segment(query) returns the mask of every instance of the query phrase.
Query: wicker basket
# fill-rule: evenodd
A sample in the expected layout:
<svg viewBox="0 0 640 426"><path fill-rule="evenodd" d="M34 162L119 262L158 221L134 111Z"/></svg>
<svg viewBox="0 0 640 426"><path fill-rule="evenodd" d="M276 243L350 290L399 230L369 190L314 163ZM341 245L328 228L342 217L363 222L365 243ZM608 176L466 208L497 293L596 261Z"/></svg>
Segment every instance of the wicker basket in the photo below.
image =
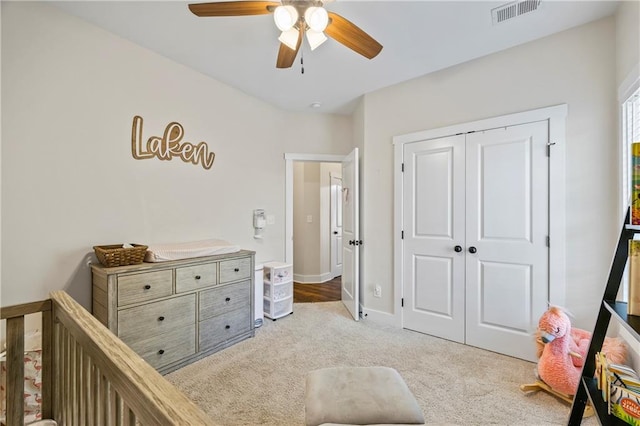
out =
<svg viewBox="0 0 640 426"><path fill-rule="evenodd" d="M120 245L112 245L94 246L95 253L101 264L107 267L125 266L128 265L139 264L143 262L148 246L135 244L130 248L124 248L121 243Z"/></svg>

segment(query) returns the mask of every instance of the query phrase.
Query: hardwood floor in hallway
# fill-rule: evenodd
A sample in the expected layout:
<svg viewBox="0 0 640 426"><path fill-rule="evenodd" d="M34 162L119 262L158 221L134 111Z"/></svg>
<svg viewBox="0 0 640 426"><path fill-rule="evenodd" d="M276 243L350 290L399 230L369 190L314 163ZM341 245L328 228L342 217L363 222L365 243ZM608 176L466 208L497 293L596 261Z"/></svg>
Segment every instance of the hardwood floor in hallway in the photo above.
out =
<svg viewBox="0 0 640 426"><path fill-rule="evenodd" d="M294 282L294 303L324 302L341 300L341 278L340 276L326 282L319 284L303 284Z"/></svg>

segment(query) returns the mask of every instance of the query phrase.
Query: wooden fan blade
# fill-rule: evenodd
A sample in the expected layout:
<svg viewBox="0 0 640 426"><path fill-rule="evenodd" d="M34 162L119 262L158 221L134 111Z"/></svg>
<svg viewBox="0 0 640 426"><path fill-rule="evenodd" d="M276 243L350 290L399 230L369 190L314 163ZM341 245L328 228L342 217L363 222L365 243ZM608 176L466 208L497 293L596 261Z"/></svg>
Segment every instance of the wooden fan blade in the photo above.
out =
<svg viewBox="0 0 640 426"><path fill-rule="evenodd" d="M294 61L302 42L303 36L303 32L302 27L299 32L298 39L295 51L283 43L280 44L276 65L277 68L290 68Z"/></svg>
<svg viewBox="0 0 640 426"><path fill-rule="evenodd" d="M373 58L379 54L383 46L365 32L348 20L337 14L332 12L328 12L330 22L325 30L325 34L342 44L369 59Z"/></svg>
<svg viewBox="0 0 640 426"><path fill-rule="evenodd" d="M188 6L192 13L200 17L238 16L255 15L267 14L272 13L275 8L281 4L279 2L263 1L230 1L228 2L218 2L194 4L189 4Z"/></svg>

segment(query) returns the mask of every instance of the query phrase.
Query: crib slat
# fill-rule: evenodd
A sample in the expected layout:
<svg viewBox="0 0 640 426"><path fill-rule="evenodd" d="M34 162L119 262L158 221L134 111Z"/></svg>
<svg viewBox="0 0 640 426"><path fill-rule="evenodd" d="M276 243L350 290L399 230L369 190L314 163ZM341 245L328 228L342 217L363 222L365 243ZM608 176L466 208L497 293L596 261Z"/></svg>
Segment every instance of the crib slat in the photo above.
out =
<svg viewBox="0 0 640 426"><path fill-rule="evenodd" d="M107 380L107 395L108 401L107 422L106 422L108 426L116 425L117 411L117 404L116 393L111 385Z"/></svg>
<svg viewBox="0 0 640 426"><path fill-rule="evenodd" d="M24 323L24 317L18 317L16 318L8 318L6 326L7 338L7 410L6 417L8 425L22 425L24 422Z"/></svg>
<svg viewBox="0 0 640 426"><path fill-rule="evenodd" d="M69 374L69 387L68 391L70 396L70 404L71 414L70 419L71 425L77 425L78 418L77 411L77 404L76 381L77 368L76 349L77 343L74 337L70 334L69 361L70 362L68 376Z"/></svg>
<svg viewBox="0 0 640 426"><path fill-rule="evenodd" d="M94 415L93 420L93 424L97 426L103 426L104 424L103 396L101 378L101 372L97 366L94 363L92 372L93 376L93 413Z"/></svg>
<svg viewBox="0 0 640 426"><path fill-rule="evenodd" d="M69 332L65 329L64 359L64 396L61 396L63 400L63 415L65 424L71 424L72 420L71 415L71 400L68 396L70 393L70 379L71 363L70 359L71 347L71 336Z"/></svg>
<svg viewBox="0 0 640 426"><path fill-rule="evenodd" d="M92 424L93 413L92 398L92 373L92 362L90 358L87 353L83 353L83 375L82 391L81 391L84 396L83 408L84 414L83 418L81 419L83 423L88 425Z"/></svg>
<svg viewBox="0 0 640 426"><path fill-rule="evenodd" d="M45 419L51 419L53 414L52 409L52 399L53 383L52 379L53 363L53 351L52 342L53 334L52 311L50 310L42 312L42 367L41 371L42 389L42 406L41 404L42 416Z"/></svg>
<svg viewBox="0 0 640 426"><path fill-rule="evenodd" d="M123 420L123 415L124 411L123 407L123 403L122 399L118 393L114 390L116 401L116 420L115 425L118 426L122 426L124 425Z"/></svg>
<svg viewBox="0 0 640 426"><path fill-rule="evenodd" d="M61 396L64 392L63 381L64 376L62 352L64 335L63 336L64 331L59 322L54 322L54 382L55 392L53 396L52 396L54 404L54 413L56 413L56 419L62 424L62 417L63 409Z"/></svg>

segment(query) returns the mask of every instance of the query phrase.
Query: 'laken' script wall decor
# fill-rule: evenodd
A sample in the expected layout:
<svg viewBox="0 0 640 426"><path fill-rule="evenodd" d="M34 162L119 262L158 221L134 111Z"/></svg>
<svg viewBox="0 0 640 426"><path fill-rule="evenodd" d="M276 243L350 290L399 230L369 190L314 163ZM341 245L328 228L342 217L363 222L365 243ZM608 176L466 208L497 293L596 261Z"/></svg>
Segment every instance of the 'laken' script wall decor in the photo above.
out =
<svg viewBox="0 0 640 426"><path fill-rule="evenodd" d="M132 134L132 154L135 159L147 159L155 157L161 160L170 160L175 156L179 156L184 162L190 162L195 165L200 162L204 168L208 170L212 167L215 157L215 153L209 151L207 144L203 141L195 145L187 141L181 142L184 135L184 128L178 122L172 122L167 125L162 136L151 136L143 147L142 138L143 119L139 116L133 117Z"/></svg>

